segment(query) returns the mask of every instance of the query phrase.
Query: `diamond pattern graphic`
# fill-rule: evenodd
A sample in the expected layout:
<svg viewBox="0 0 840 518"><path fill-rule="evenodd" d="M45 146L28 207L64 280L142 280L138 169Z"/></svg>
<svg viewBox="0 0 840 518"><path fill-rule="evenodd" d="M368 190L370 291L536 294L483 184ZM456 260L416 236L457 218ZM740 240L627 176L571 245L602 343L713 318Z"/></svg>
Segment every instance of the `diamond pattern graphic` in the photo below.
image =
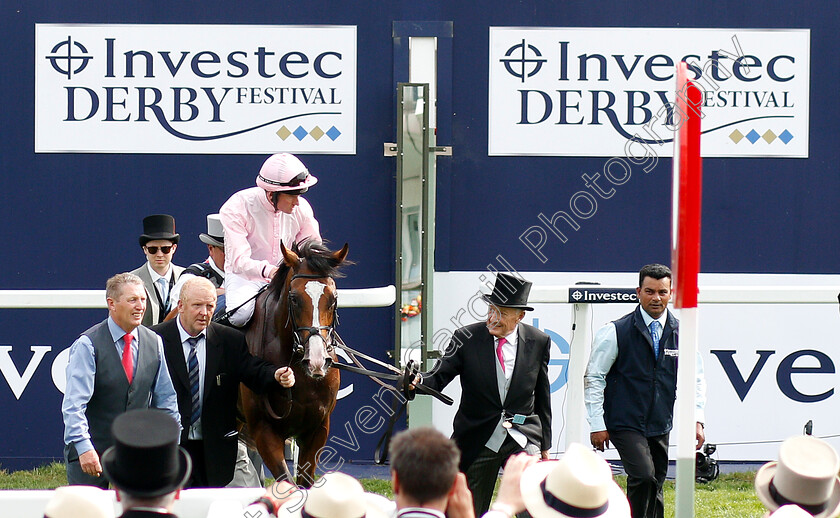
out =
<svg viewBox="0 0 840 518"><path fill-rule="evenodd" d="M326 134L331 140L335 141L341 134L341 132L334 126L332 126L327 132Z"/></svg>
<svg viewBox="0 0 840 518"><path fill-rule="evenodd" d="M302 141L308 134L308 133L302 126L298 126L298 127L293 133L294 136L300 141Z"/></svg>
<svg viewBox="0 0 840 518"><path fill-rule="evenodd" d="M753 144L760 138L761 138L759 134L753 129L746 136L747 139Z"/></svg>
<svg viewBox="0 0 840 518"><path fill-rule="evenodd" d="M276 133L281 139L285 141L291 134L291 132L284 124Z"/></svg>
<svg viewBox="0 0 840 518"><path fill-rule="evenodd" d="M733 142L737 144L738 143L744 138L744 136L740 131L736 129L729 136L729 137Z"/></svg>
<svg viewBox="0 0 840 518"><path fill-rule="evenodd" d="M793 138L793 135L786 129L779 135L779 139L783 141L784 144L788 144Z"/></svg>
<svg viewBox="0 0 840 518"><path fill-rule="evenodd" d="M324 135L325 134L323 130L321 130L317 125L316 127L312 129L309 133L316 141L320 140Z"/></svg>
<svg viewBox="0 0 840 518"><path fill-rule="evenodd" d="M773 142L776 138L776 137L775 133L768 129L762 136L763 139L769 144Z"/></svg>

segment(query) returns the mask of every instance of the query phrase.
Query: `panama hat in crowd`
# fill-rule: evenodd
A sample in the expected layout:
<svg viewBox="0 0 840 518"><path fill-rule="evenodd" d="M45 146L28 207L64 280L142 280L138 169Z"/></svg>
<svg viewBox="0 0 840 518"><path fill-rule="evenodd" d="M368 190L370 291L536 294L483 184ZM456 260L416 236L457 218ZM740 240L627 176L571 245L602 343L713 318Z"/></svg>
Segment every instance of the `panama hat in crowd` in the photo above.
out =
<svg viewBox="0 0 840 518"><path fill-rule="evenodd" d="M840 459L833 447L826 442L812 436L804 435L790 438L784 441L781 446L778 461L769 462L760 468L756 475L755 486L757 497L768 510L774 511L788 504L795 504L817 518L827 518L836 516L840 511L840 478L837 473L840 468Z"/></svg>
<svg viewBox="0 0 840 518"><path fill-rule="evenodd" d="M75 485L58 487L54 491L44 510L44 518L114 518L114 498L111 492L92 486Z"/></svg>
<svg viewBox="0 0 840 518"><path fill-rule="evenodd" d="M796 505L792 504L788 504L778 508L776 511L767 514L766 516L773 518L812 518L812 515Z"/></svg>
<svg viewBox="0 0 840 518"><path fill-rule="evenodd" d="M269 192L282 191L298 191L302 193L319 181L315 176L311 175L303 163L294 155L287 153L279 153L271 156L264 162L256 179L257 186Z"/></svg>
<svg viewBox="0 0 840 518"><path fill-rule="evenodd" d="M318 479L308 491L303 506L297 506L296 510L290 509L289 518L389 518L374 501L368 498L361 484L354 477L338 472L331 472Z"/></svg>
<svg viewBox="0 0 840 518"><path fill-rule="evenodd" d="M630 518L630 507L622 489L613 481L611 469L606 461L589 449L574 442L560 460L539 462L527 468L522 475L520 485L522 496L527 510L533 518Z"/></svg>

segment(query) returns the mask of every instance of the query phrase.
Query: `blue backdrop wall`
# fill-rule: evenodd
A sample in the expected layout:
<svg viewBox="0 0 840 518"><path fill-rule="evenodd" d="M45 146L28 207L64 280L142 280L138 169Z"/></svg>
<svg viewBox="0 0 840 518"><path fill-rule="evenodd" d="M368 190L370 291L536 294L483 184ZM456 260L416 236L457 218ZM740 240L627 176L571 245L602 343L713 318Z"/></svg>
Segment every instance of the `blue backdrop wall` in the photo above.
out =
<svg viewBox="0 0 840 518"><path fill-rule="evenodd" d="M486 0L479 9L474 2L425 1L314 2L109 2L94 0L85 2L4 1L0 9L0 103L0 289L101 289L109 275L138 267L144 259L136 241L144 215L163 212L174 215L183 240L174 261L184 266L207 256L196 234L205 230L205 214L216 211L232 192L251 185L265 155L35 154L34 149L34 35L36 23L338 24L357 26L358 68L357 155L309 155L302 159L321 181L307 196L316 211L324 237L337 246L350 242L350 258L356 262L338 286L344 288L379 286L393 283L394 229L394 161L382 156L382 142L395 141L395 80L393 28L396 21L453 21L452 62L443 69L438 144L455 146L454 157L439 160L436 270L482 270L500 253L522 271L632 271L648 261L669 262L670 160L662 160L650 174L637 174L565 243L551 239L542 250L549 260L543 264L520 243L519 234L537 222L537 214L562 210L581 185L580 174L601 169L605 159L561 157L487 157L488 33L489 26L811 28L810 159L708 159L704 161L703 272L837 273L839 216L835 206L840 193L838 130L838 2L765 2L759 7L731 0L712 7L646 0L632 3ZM52 384L51 364L82 330L104 317L104 312L89 310L0 311L0 346L8 350L17 372L4 371L0 389L1 432L0 467L12 468L28 466L61 454L60 392ZM393 309L344 310L341 333L349 344L384 359L393 342ZM355 410L370 401L373 383L348 375L343 384L353 383L355 391L338 406L333 432L348 438ZM8 384L9 376L22 375L34 356L31 346L50 346L18 400ZM358 445L340 451L347 459L372 457L374 436L356 432Z"/></svg>

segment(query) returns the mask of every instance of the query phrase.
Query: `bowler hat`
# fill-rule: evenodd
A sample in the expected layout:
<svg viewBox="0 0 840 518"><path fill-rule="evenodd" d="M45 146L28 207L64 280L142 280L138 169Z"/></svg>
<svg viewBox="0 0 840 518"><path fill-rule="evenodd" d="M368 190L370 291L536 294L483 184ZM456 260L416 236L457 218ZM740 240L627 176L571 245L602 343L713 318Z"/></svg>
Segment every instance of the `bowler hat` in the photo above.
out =
<svg viewBox="0 0 840 518"><path fill-rule="evenodd" d="M207 233L200 233L199 238L203 243L221 248L224 248L224 231L219 214L211 214L207 216Z"/></svg>
<svg viewBox="0 0 840 518"><path fill-rule="evenodd" d="M521 278L507 273L498 273L496 279L492 293L483 295L483 299L487 302L496 306L515 308L528 311L532 311L533 307L528 306L528 298L532 283Z"/></svg>
<svg viewBox="0 0 840 518"><path fill-rule="evenodd" d="M168 240L177 245L180 238L179 234L175 233L175 220L171 215L161 214L147 216L143 220L143 233L139 238L140 246L144 246L149 242L155 240Z"/></svg>
<svg viewBox="0 0 840 518"><path fill-rule="evenodd" d="M273 154L264 162L256 179L257 186L269 192L280 191L298 191L299 194L305 192L319 180L315 176L311 175L303 163L294 155L287 153Z"/></svg>
<svg viewBox="0 0 840 518"><path fill-rule="evenodd" d="M840 478L837 473L840 468L840 459L832 446L823 440L807 435L791 437L784 441L780 447L779 460L767 463L756 472L755 483L756 495L768 510L773 511L787 504L795 504L817 518L825 518L837 516L840 511Z"/></svg>
<svg viewBox="0 0 840 518"><path fill-rule="evenodd" d="M115 445L106 450L101 457L102 471L114 487L130 495L141 498L150 498L164 495L175 491L185 484L190 474L192 462L185 450L178 446L180 432L177 422L168 414L158 409L139 409L126 412L118 416L114 421L111 429Z"/></svg>

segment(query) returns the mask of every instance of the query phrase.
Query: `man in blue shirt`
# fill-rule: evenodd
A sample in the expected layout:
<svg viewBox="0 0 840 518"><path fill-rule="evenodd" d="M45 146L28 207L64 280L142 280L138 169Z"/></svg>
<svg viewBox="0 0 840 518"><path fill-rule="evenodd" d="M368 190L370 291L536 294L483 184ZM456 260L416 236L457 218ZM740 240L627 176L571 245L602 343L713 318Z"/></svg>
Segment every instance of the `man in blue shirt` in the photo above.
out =
<svg viewBox="0 0 840 518"><path fill-rule="evenodd" d="M176 394L166 365L161 338L141 324L146 307L146 292L142 280L134 274L122 273L110 278L106 285L106 297L109 313L108 318L83 332L70 348L69 362L66 371L67 382L62 407L64 426L64 451L69 484L93 485L107 489L108 482L101 474L100 454L113 445L110 425L116 417L128 410L153 407L167 411L180 427Z"/></svg>
<svg viewBox="0 0 840 518"><path fill-rule="evenodd" d="M664 514L663 485L667 473L669 437L671 431L676 388L679 322L667 309L671 294L671 270L662 264L650 264L640 269L637 293L639 305L633 312L603 327L596 333L585 377L585 397L592 445L601 452L612 442L617 449L628 477L627 492L633 518L662 518ZM700 448L705 441L704 430L705 382L701 359L698 351L696 381L696 448Z"/></svg>

